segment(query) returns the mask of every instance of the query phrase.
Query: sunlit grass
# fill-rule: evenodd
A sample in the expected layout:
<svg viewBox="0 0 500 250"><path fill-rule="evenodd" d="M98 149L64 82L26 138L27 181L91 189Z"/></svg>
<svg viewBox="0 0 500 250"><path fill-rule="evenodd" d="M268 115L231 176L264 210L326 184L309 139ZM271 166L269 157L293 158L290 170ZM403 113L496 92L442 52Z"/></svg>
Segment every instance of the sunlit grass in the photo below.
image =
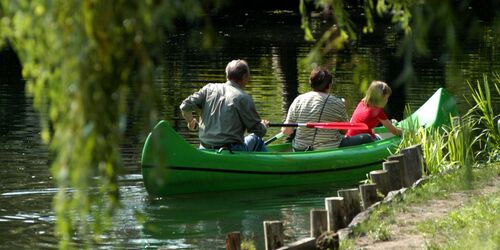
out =
<svg viewBox="0 0 500 250"><path fill-rule="evenodd" d="M428 249L497 249L500 245L500 231L497 226L500 225L500 192L498 191L489 195L477 199L470 204L456 211L451 212L447 217L436 221L435 220L427 221L419 224L418 228L429 238L426 244Z"/></svg>
<svg viewBox="0 0 500 250"><path fill-rule="evenodd" d="M374 241L387 241L391 239L390 230L389 232L388 226L386 223L382 222L383 223L378 224L374 229L368 232L368 237L369 237Z"/></svg>
<svg viewBox="0 0 500 250"><path fill-rule="evenodd" d="M448 199L451 193L465 190L471 188L466 185L464 180L465 176L463 172L468 170L465 168L460 168L455 171L444 172L430 177L429 181L418 188L407 191L402 198L388 204L383 204L371 213L370 218L354 228L354 234L353 238L341 241L341 249L356 249L356 239L366 234L373 241L389 240L391 236L389 229L389 225L398 225L405 222L397 219L398 214L409 212L412 206L426 204L429 200L438 199ZM472 184L477 190L483 189L492 179L500 174L500 162L482 165L472 169L473 173ZM499 225L498 217L493 217L486 213L484 217L463 217L474 221L465 222L471 225L482 224L490 225L490 222L478 222L484 220L497 219L496 224ZM495 238L498 233L489 231L485 231L490 238ZM486 198L482 205L487 205L491 202ZM491 198L499 196L497 191L495 195L488 196ZM430 243L428 247L432 247L434 243ZM497 206L496 211L500 214ZM457 248L460 249L471 249L469 248ZM435 231L439 234L439 229ZM455 246L450 248L457 249Z"/></svg>

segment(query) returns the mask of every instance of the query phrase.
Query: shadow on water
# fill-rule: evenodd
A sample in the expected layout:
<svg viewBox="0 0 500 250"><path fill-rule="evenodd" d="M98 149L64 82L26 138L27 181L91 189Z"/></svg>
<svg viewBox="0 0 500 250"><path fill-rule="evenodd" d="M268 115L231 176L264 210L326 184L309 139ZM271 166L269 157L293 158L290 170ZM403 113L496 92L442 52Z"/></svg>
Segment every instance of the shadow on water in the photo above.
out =
<svg viewBox="0 0 500 250"><path fill-rule="evenodd" d="M16 54L10 47L6 47L0 50L0 126L0 137L5 135L13 131L17 130L16 125L13 121L18 121L23 119L27 104L26 102L25 89L24 91L25 85L21 75L22 67Z"/></svg>

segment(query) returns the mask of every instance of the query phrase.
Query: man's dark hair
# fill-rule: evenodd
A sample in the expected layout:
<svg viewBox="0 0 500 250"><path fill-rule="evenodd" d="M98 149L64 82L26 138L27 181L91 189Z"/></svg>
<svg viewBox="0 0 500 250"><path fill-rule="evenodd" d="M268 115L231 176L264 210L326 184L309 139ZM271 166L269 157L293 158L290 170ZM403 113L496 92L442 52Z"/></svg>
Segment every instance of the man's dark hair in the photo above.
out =
<svg viewBox="0 0 500 250"><path fill-rule="evenodd" d="M309 80L311 88L316 91L318 91L325 92L328 87L332 84L333 76L329 71L320 67L319 67L312 70Z"/></svg>

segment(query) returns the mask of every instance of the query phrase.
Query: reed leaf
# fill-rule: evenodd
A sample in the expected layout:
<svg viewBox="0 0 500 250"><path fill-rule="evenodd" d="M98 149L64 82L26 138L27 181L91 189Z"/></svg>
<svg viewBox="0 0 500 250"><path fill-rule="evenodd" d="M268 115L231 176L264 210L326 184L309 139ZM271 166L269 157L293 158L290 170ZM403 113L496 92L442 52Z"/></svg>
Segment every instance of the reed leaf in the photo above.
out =
<svg viewBox="0 0 500 250"><path fill-rule="evenodd" d="M439 129L433 128L428 130L424 130L423 135L422 144L422 149L425 157L425 161L427 166L428 171L431 173L436 173L441 172L440 166L446 165L445 162L446 153L445 152L446 144L444 140L444 133L441 133Z"/></svg>
<svg viewBox="0 0 500 250"><path fill-rule="evenodd" d="M471 147L473 140L472 134L474 122L475 121L471 119L466 117L461 119L455 119L449 128L444 128L447 134L446 147L448 151L447 156L448 161L451 166L456 165L457 167L462 166L468 166L475 160Z"/></svg>
<svg viewBox="0 0 500 250"><path fill-rule="evenodd" d="M493 108L491 96L490 83L486 74L485 76L484 74L482 83L479 81L476 82L475 87L470 83L468 83L472 94L472 101L466 100L474 107L464 116L470 119L471 125L479 131L472 142L477 145L479 149L476 154L476 157L485 158L487 162L495 161L500 159L500 128L498 128L500 119L500 115L496 114ZM500 75L497 73L493 73L493 83L498 94L500 94L500 89L498 86L500 82Z"/></svg>

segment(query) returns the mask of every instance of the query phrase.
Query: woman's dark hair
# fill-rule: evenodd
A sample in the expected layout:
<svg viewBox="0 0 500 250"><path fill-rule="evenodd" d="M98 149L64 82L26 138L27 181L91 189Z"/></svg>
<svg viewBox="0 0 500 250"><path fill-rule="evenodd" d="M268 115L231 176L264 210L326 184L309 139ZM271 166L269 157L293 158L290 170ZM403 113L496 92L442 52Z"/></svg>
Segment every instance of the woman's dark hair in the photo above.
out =
<svg viewBox="0 0 500 250"><path fill-rule="evenodd" d="M312 70L309 80L311 88L316 91L318 91L325 92L328 87L332 84L333 76L329 71L320 67L319 67Z"/></svg>

